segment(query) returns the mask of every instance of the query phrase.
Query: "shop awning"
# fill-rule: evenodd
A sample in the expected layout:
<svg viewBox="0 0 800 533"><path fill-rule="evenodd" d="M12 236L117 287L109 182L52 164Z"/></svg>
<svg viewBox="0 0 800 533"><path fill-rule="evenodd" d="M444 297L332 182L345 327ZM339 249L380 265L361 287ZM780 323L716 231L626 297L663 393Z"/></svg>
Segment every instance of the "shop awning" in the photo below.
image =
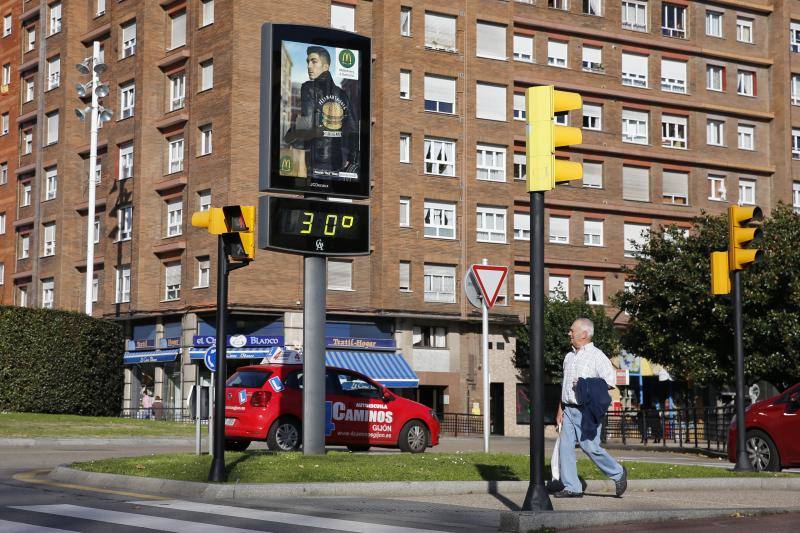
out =
<svg viewBox="0 0 800 533"><path fill-rule="evenodd" d="M277 349L276 347L262 348L236 348L228 347L226 354L226 359L261 359L273 356ZM195 360L203 360L206 352L207 348L189 348L190 359Z"/></svg>
<svg viewBox="0 0 800 533"><path fill-rule="evenodd" d="M349 351L335 351L327 350L326 355L326 365L353 370L361 373L382 384L387 387L398 388L409 388L418 387L419 379L400 353L384 352Z"/></svg>
<svg viewBox="0 0 800 533"><path fill-rule="evenodd" d="M126 352L124 354L124 364L153 363L171 362L176 360L176 359L181 350L176 349L172 350L158 350L148 351Z"/></svg>

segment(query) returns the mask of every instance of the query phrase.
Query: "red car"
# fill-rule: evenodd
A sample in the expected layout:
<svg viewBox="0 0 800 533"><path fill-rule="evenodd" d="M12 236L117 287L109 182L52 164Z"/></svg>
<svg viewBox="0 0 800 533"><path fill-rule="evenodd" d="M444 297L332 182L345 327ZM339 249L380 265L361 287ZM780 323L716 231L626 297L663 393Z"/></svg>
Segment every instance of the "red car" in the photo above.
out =
<svg viewBox="0 0 800 533"><path fill-rule="evenodd" d="M347 369L328 367L326 371L326 444L347 446L351 451L367 451L371 446L384 447L397 447L406 452L419 453L429 447L438 445L440 426L434 411L419 403L397 396L381 385L361 374ZM240 451L246 449L253 440L266 441L269 449L279 451L299 450L302 439L302 398L303 366L296 364L268 364L241 367L227 380L225 422L226 449Z"/></svg>
<svg viewBox="0 0 800 533"><path fill-rule="evenodd" d="M783 468L800 466L800 382L782 393L771 398L757 402L748 407L745 414L746 424L746 449L750 462L757 471L779 471ZM730 426L728 436L728 457L731 462L736 462L737 423L735 417Z"/></svg>

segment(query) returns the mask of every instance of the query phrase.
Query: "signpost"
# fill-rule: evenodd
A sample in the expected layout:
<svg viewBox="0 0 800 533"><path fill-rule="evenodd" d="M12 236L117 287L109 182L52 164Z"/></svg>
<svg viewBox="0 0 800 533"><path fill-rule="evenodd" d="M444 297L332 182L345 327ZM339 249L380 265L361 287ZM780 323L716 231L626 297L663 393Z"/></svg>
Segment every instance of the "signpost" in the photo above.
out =
<svg viewBox="0 0 800 533"><path fill-rule="evenodd" d="M508 272L508 267L488 265L488 260L484 258L481 265L472 265L468 274L469 281L465 280L465 291L470 302L477 307L479 307L470 296L475 289L467 289L468 282L481 291L477 298L481 301L482 317L482 357L483 379L483 418L484 452L489 453L490 413L490 383L488 349L488 312L493 306L499 294Z"/></svg>

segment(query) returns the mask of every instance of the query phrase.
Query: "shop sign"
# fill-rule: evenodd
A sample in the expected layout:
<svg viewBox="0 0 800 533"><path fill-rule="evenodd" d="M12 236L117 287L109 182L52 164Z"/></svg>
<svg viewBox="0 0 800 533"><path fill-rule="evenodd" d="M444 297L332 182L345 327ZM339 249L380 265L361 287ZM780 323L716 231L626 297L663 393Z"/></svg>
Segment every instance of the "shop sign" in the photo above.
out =
<svg viewBox="0 0 800 533"><path fill-rule="evenodd" d="M343 337L326 337L326 344L327 348L349 349L370 350L393 350L397 348L394 339L373 339L365 338Z"/></svg>
<svg viewBox="0 0 800 533"><path fill-rule="evenodd" d="M284 336L269 336L247 335L229 335L227 338L227 345L235 348L250 347L271 347L284 346ZM216 336L201 336L197 335L193 337L193 346L198 347L209 347L216 344Z"/></svg>
<svg viewBox="0 0 800 533"><path fill-rule="evenodd" d="M155 340L145 339L134 339L127 341L127 351L150 350L156 349L156 344Z"/></svg>
<svg viewBox="0 0 800 533"><path fill-rule="evenodd" d="M627 369L616 369L616 386L629 386L630 378L630 371Z"/></svg>

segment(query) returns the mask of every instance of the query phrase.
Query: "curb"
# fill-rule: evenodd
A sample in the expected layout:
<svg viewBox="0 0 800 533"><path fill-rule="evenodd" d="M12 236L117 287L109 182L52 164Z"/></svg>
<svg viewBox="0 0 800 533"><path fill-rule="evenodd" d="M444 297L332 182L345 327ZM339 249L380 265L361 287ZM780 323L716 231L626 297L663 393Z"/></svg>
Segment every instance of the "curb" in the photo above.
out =
<svg viewBox="0 0 800 533"><path fill-rule="evenodd" d="M72 437L68 438L0 438L0 447L27 447L50 446L74 446L79 445L83 447L97 447L113 445L126 446L133 446L144 445L153 446L188 445L194 446L195 442L194 438L172 438L168 437L164 438L87 438Z"/></svg>
<svg viewBox="0 0 800 533"><path fill-rule="evenodd" d="M671 520L685 520L718 517L724 517L748 515L778 514L797 510L793 509L759 508L747 509L694 509L672 510L630 511L556 511L534 512L516 512L506 511L501 513L500 531L507 532L524 532L537 531L543 528L554 528L558 529L588 527L634 522L638 523L657 522Z"/></svg>
<svg viewBox="0 0 800 533"><path fill-rule="evenodd" d="M102 488L161 493L166 493L177 496L212 500L221 499L232 499L271 498L309 496L373 496L378 493L384 496L415 496L512 493L526 492L529 481L465 481L419 482L364 482L330 483L223 484L181 481L113 474L86 472L60 465L48 475L49 479L61 482L89 485ZM686 479L628 480L628 492L705 490L800 490L800 478L692 478ZM614 494L614 482L606 480L592 480L587 482L587 492Z"/></svg>

